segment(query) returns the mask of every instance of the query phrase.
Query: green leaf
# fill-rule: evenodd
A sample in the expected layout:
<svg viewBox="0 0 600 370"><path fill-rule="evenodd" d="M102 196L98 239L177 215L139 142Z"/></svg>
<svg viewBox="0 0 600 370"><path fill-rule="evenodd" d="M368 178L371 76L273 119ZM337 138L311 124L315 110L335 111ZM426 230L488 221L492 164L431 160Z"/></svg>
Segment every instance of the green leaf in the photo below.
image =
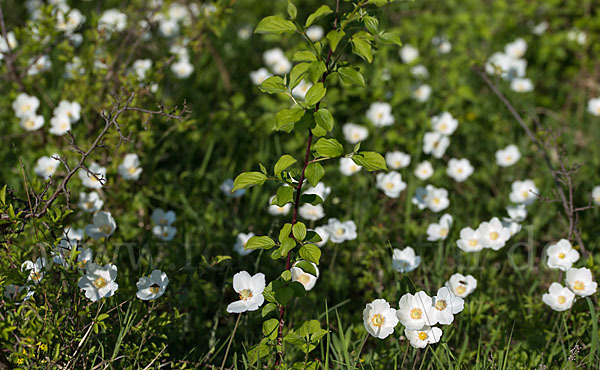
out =
<svg viewBox="0 0 600 370"><path fill-rule="evenodd" d="M358 86L365 87L365 82L364 78L360 72L352 68L348 67L343 67L338 70L340 77L344 83Z"/></svg>
<svg viewBox="0 0 600 370"><path fill-rule="evenodd" d="M312 148L312 149L316 151L319 156L326 157L335 157L340 156L343 152L343 148L342 144L335 139L321 138L317 142Z"/></svg>
<svg viewBox="0 0 600 370"><path fill-rule="evenodd" d="M105 313L101 314L97 317L96 322L100 322L104 320L109 317L110 317L110 315Z"/></svg>
<svg viewBox="0 0 600 370"><path fill-rule="evenodd" d="M292 60L295 62L312 62L317 60L317 58L312 52L308 51L298 51L293 54Z"/></svg>
<svg viewBox="0 0 600 370"><path fill-rule="evenodd" d="M323 199L318 195L314 194L303 194L300 199L301 204L302 203L308 203L312 205L316 205L321 204L323 203Z"/></svg>
<svg viewBox="0 0 600 370"><path fill-rule="evenodd" d="M260 172L244 172L237 176L234 182L234 186L232 192L237 190L242 189L256 185L261 185L267 180L267 176Z"/></svg>
<svg viewBox="0 0 600 370"><path fill-rule="evenodd" d="M314 231L307 231L307 235L305 239L307 241L311 243L317 243L322 241L322 239L320 235Z"/></svg>
<svg viewBox="0 0 600 370"><path fill-rule="evenodd" d="M277 113L275 118L276 122L276 130L284 131L288 133L292 131L295 122L299 121L303 116L305 112L302 108L298 107L287 109L283 109Z"/></svg>
<svg viewBox="0 0 600 370"><path fill-rule="evenodd" d="M268 173L266 169L262 163L259 163L259 167L262 173L266 175L268 175Z"/></svg>
<svg viewBox="0 0 600 370"><path fill-rule="evenodd" d="M269 34L269 33L278 34L287 33L291 33L296 31L296 27L293 22L284 19L278 16L269 16L262 19L256 27L254 33Z"/></svg>
<svg viewBox="0 0 600 370"><path fill-rule="evenodd" d="M290 238L284 240L280 249L280 253L282 257L287 256L288 253L296 247L296 241Z"/></svg>
<svg viewBox="0 0 600 370"><path fill-rule="evenodd" d="M320 7L314 12L310 15L308 17L306 21L305 26L306 28L310 26L318 19L333 12L330 7L326 5L323 5Z"/></svg>
<svg viewBox="0 0 600 370"><path fill-rule="evenodd" d="M297 14L297 10L295 6L291 1L292 0L288 0L287 9L288 14L291 20L293 20L296 18Z"/></svg>
<svg viewBox="0 0 600 370"><path fill-rule="evenodd" d="M295 163L296 163L297 160L290 155L284 154L286 155L281 156L274 166L274 172L275 176L281 178L281 172L285 170L290 166Z"/></svg>
<svg viewBox="0 0 600 370"><path fill-rule="evenodd" d="M319 82L311 87L307 92L305 96L305 103L309 105L314 105L320 101L325 95L326 93L326 89L323 84L324 83Z"/></svg>
<svg viewBox="0 0 600 370"><path fill-rule="evenodd" d="M310 262L312 262L318 265L321 255L321 250L315 245L311 244L307 244L307 245L302 246L299 251L299 253L300 257Z"/></svg>
<svg viewBox="0 0 600 370"><path fill-rule="evenodd" d="M373 39L371 35L363 31L362 31L353 35L351 39L352 49L353 53L359 56L365 60L369 63L373 62L372 61L372 50L371 43L372 39Z"/></svg>
<svg viewBox="0 0 600 370"><path fill-rule="evenodd" d="M305 176L309 182L313 187L316 186L321 179L324 175L324 170L321 164L319 163L309 163L305 171Z"/></svg>
<svg viewBox="0 0 600 370"><path fill-rule="evenodd" d="M271 76L264 81L258 88L262 91L271 94L279 93L283 93L287 92L287 88L282 78L278 76Z"/></svg>
<svg viewBox="0 0 600 370"><path fill-rule="evenodd" d="M301 82L309 68L310 64L311 63L299 63L293 67L290 73L290 81L289 88L292 89L294 88Z"/></svg>
<svg viewBox="0 0 600 370"><path fill-rule="evenodd" d="M399 34L390 32L381 32L379 35L380 42L383 44L394 44L398 46L402 46L402 43Z"/></svg>
<svg viewBox="0 0 600 370"><path fill-rule="evenodd" d="M279 235L279 241L283 243L285 240L290 239L290 236L292 228L292 224L290 223L286 223L281 229Z"/></svg>
<svg viewBox="0 0 600 370"><path fill-rule="evenodd" d="M369 171L382 170L386 170L388 169L384 158L380 154L373 152L365 151L367 152L360 152L356 154L351 157L354 162L358 165L363 167Z"/></svg>
<svg viewBox="0 0 600 370"><path fill-rule="evenodd" d="M287 282L289 282L291 279L291 274L290 270L284 270L280 275L283 280Z"/></svg>
<svg viewBox="0 0 600 370"><path fill-rule="evenodd" d="M0 191L0 200L2 204L6 204L6 195L7 185L4 185Z"/></svg>
<svg viewBox="0 0 600 370"><path fill-rule="evenodd" d="M310 79L313 83L316 83L320 81L324 73L327 69L323 61L315 61L311 63L311 64L308 71Z"/></svg>
<svg viewBox="0 0 600 370"><path fill-rule="evenodd" d="M278 303L285 306L290 299L294 296L294 292L292 288L290 287L285 286L277 289L274 292L275 298Z"/></svg>
<svg viewBox="0 0 600 370"><path fill-rule="evenodd" d="M318 125L315 125L315 126L311 128L311 131L315 137L322 137L327 135L328 131L325 130L325 129Z"/></svg>
<svg viewBox="0 0 600 370"><path fill-rule="evenodd" d="M276 339L278 334L279 324L279 320L273 318L268 320L264 321L262 327L262 331L264 336L272 340Z"/></svg>
<svg viewBox="0 0 600 370"><path fill-rule="evenodd" d="M309 262L305 260L300 260L302 261L299 261L293 266L301 268L303 271L314 276L316 276L316 270L314 265Z"/></svg>
<svg viewBox="0 0 600 370"><path fill-rule="evenodd" d="M378 32L379 22L377 18L370 16L366 16L362 18L364 19L363 20L367 29L368 29L371 34L377 34Z"/></svg>
<svg viewBox="0 0 600 370"><path fill-rule="evenodd" d="M306 227L303 222L298 222L294 224L292 228L292 232L296 240L300 241L304 240L305 237L307 232Z"/></svg>
<svg viewBox="0 0 600 370"><path fill-rule="evenodd" d="M328 40L332 51L335 51L340 41L341 41L345 34L345 32L341 30L333 30L328 33L326 37Z"/></svg>
<svg viewBox="0 0 600 370"><path fill-rule="evenodd" d="M334 120L332 115L330 111L324 108L319 108L319 109L314 115L315 120L318 126L322 128L326 131L331 131L333 128L334 124Z"/></svg>
<svg viewBox="0 0 600 370"><path fill-rule="evenodd" d="M264 317L268 315L269 313L274 311L277 307L278 306L274 303L268 303L263 307L262 312L262 317Z"/></svg>
<svg viewBox="0 0 600 370"><path fill-rule="evenodd" d="M282 207L286 204L292 202L293 198L293 187L289 186L282 186L277 190L275 198L272 200L271 204L278 205L276 206Z"/></svg>
<svg viewBox="0 0 600 370"><path fill-rule="evenodd" d="M254 236L249 239L244 247L244 249L248 250L259 249L265 249L267 250L275 246L275 243L270 237L266 236Z"/></svg>

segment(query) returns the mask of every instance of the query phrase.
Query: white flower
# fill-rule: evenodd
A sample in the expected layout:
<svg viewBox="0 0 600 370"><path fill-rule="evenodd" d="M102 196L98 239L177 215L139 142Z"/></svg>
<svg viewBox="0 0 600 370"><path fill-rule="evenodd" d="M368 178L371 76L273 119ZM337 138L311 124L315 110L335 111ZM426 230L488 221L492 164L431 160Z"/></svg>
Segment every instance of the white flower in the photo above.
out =
<svg viewBox="0 0 600 370"><path fill-rule="evenodd" d="M506 45L504 50L505 54L512 58L517 59L521 58L524 56L527 49L527 43L524 39L520 38L517 38L516 40Z"/></svg>
<svg viewBox="0 0 600 370"><path fill-rule="evenodd" d="M233 278L233 288L239 295L240 300L230 303L227 307L227 312L232 313L240 313L248 311L255 311L263 304L264 300L263 292L266 286L265 275L261 273L258 273L251 277L247 271L242 271L235 274Z"/></svg>
<svg viewBox="0 0 600 370"><path fill-rule="evenodd" d="M325 200L329 195L331 192L331 187L327 186L322 182L320 182L314 187L310 187L306 189L303 193L304 194L313 194L318 195L321 199Z"/></svg>
<svg viewBox="0 0 600 370"><path fill-rule="evenodd" d="M583 31L580 30L576 28L574 28L568 32L567 35L568 40L572 41L576 41L579 45L584 45L587 39L587 34Z"/></svg>
<svg viewBox="0 0 600 370"><path fill-rule="evenodd" d="M116 32L122 32L125 28L127 24L127 15L123 13L116 9L109 9L104 11L98 21L98 30L101 32L105 32L109 33Z"/></svg>
<svg viewBox="0 0 600 370"><path fill-rule="evenodd" d="M474 170L468 159L465 158L461 159L451 158L448 162L447 172L448 176L452 178L458 182L463 182L472 174Z"/></svg>
<svg viewBox="0 0 600 370"><path fill-rule="evenodd" d="M495 154L496 158L496 162L499 166L503 167L507 167L517 163L521 156L519 149L516 145L510 144L506 148L498 150Z"/></svg>
<svg viewBox="0 0 600 370"><path fill-rule="evenodd" d="M170 225L176 221L176 215L174 211L170 210L166 212L164 210L160 208L156 208L153 212L151 216L152 221L156 224L159 225Z"/></svg>
<svg viewBox="0 0 600 370"><path fill-rule="evenodd" d="M565 287L558 283L554 282L549 287L548 293L543 294L542 301L556 311L564 311L571 308L575 298L575 294Z"/></svg>
<svg viewBox="0 0 600 370"><path fill-rule="evenodd" d="M332 218L328 220L328 224L324 226L327 231L329 235L329 240L334 243L341 243L347 240L353 240L357 238L356 225L352 220L341 222L338 219Z"/></svg>
<svg viewBox="0 0 600 370"><path fill-rule="evenodd" d="M56 117L62 116L66 116L72 124L80 120L81 114L81 105L77 102L70 102L65 100L61 100L59 104L53 111L53 115Z"/></svg>
<svg viewBox="0 0 600 370"><path fill-rule="evenodd" d="M595 116L600 116L600 97L596 98L594 98L589 100L587 104L587 109L589 113Z"/></svg>
<svg viewBox="0 0 600 370"><path fill-rule="evenodd" d="M464 276L459 273L454 273L450 278L445 285L456 295L462 298L465 298L475 290L477 286L477 280L471 275Z"/></svg>
<svg viewBox="0 0 600 370"><path fill-rule="evenodd" d="M188 59L184 58L179 58L175 63L171 64L171 70L177 78L181 79L185 79L187 78L193 73L194 69L193 65L190 63Z"/></svg>
<svg viewBox="0 0 600 370"><path fill-rule="evenodd" d="M236 251L239 255L243 256L251 253L255 250L253 249L245 249L245 247L249 239L256 235L255 234L251 232L247 233L239 233L236 238L236 242L234 246L234 251Z"/></svg>
<svg viewBox="0 0 600 370"><path fill-rule="evenodd" d="M77 249L77 240L70 240L67 238L62 238L57 245L56 250L52 250L51 253L53 263L60 265L64 267L68 267L69 265L67 261L72 249Z"/></svg>
<svg viewBox="0 0 600 370"><path fill-rule="evenodd" d="M299 207L298 211L300 216L301 217L307 220L314 221L320 220L321 218L325 217L325 213L322 204L313 205L308 203L306 203Z"/></svg>
<svg viewBox="0 0 600 370"><path fill-rule="evenodd" d="M411 63L419 57L419 52L416 48L409 44L406 44L400 49L399 54L404 64L409 64Z"/></svg>
<svg viewBox="0 0 600 370"><path fill-rule="evenodd" d="M411 68L411 73L414 77L421 78L427 78L429 75L429 73L426 67L420 64L418 65L416 65Z"/></svg>
<svg viewBox="0 0 600 370"><path fill-rule="evenodd" d="M272 196L269 198L268 205L268 213L274 216L287 215L289 212L291 208L291 203L288 203L281 207L272 203L272 202L275 197L276 196Z"/></svg>
<svg viewBox="0 0 600 370"><path fill-rule="evenodd" d="M84 23L86 18L78 9L73 8L67 11L69 12L64 12L60 10L56 13L57 21L56 27L59 30L69 34L75 31L80 25Z"/></svg>
<svg viewBox="0 0 600 370"><path fill-rule="evenodd" d="M151 69L152 65L152 60L150 59L139 59L133 62L132 68L134 72L138 79L139 80L144 80L145 77L148 71Z"/></svg>
<svg viewBox="0 0 600 370"><path fill-rule="evenodd" d="M555 269L566 271L572 267L573 263L577 262L580 256L578 251L574 249L569 241L565 239L561 239L559 242L550 245L547 250L547 263L548 267Z"/></svg>
<svg viewBox="0 0 600 370"><path fill-rule="evenodd" d="M118 288L118 284L116 283L117 271L116 265L108 264L102 267L93 262L86 263L85 274L79 279L78 286L85 291L85 297L94 302L105 297L111 297Z"/></svg>
<svg viewBox="0 0 600 370"><path fill-rule="evenodd" d="M68 116L63 114L57 116L53 116L50 121L51 126L48 132L54 135L61 136L65 134L71 130L71 122Z"/></svg>
<svg viewBox="0 0 600 370"><path fill-rule="evenodd" d="M152 229L153 234L157 237L163 241L171 241L174 237L176 234L177 229L175 227L168 225L155 225Z"/></svg>
<svg viewBox="0 0 600 370"><path fill-rule="evenodd" d="M272 76L268 71L266 68L259 68L258 70L250 72L250 77L252 81L255 85L259 85L263 83L266 79Z"/></svg>
<svg viewBox="0 0 600 370"><path fill-rule="evenodd" d="M313 85L312 83L305 80L302 80L297 86L292 89L292 94L295 98L300 99L304 99L306 94L308 91Z"/></svg>
<svg viewBox="0 0 600 370"><path fill-rule="evenodd" d="M107 182L106 175L106 168L101 166L94 161L89 167L89 171L93 174L89 174L85 169L80 169L78 173L80 179L81 179L83 186L88 188L95 189L99 189Z"/></svg>
<svg viewBox="0 0 600 370"><path fill-rule="evenodd" d="M509 196L510 201L514 203L523 204L528 205L532 203L536 200L536 195L539 194L539 191L532 180L525 180L521 181L517 181L513 182L511 186L512 190Z"/></svg>
<svg viewBox="0 0 600 370"><path fill-rule="evenodd" d="M153 270L149 277L144 276L140 277L136 285L138 289L136 295L139 299L144 300L153 300L161 297L164 293L168 284L169 280L166 274L159 270Z"/></svg>
<svg viewBox="0 0 600 370"><path fill-rule="evenodd" d="M324 34L324 30L321 26L317 25L312 25L306 30L306 34L311 41L316 42L322 39L322 38Z"/></svg>
<svg viewBox="0 0 600 370"><path fill-rule="evenodd" d="M466 227L460 230L460 238L457 242L457 246L462 250L466 252L474 252L481 251L484 247L480 239L481 239L480 235L479 230L474 230L470 227Z"/></svg>
<svg viewBox="0 0 600 370"><path fill-rule="evenodd" d="M389 152L385 154L385 158L388 168L395 170L407 167L410 163L411 159L410 155L406 153L398 151L392 151L394 152Z"/></svg>
<svg viewBox="0 0 600 370"><path fill-rule="evenodd" d="M298 263L297 261L291 269L290 269L292 281L296 281L302 284L306 291L310 291L315 285L319 276L319 270L316 264L312 262L308 263L311 263L315 269L316 275L311 274L306 272L299 267L295 267Z"/></svg>
<svg viewBox="0 0 600 370"><path fill-rule="evenodd" d="M314 231L320 236L321 240L322 241L314 243L315 244L319 247L323 246L328 242L329 238L329 234L328 229L324 226L317 226Z"/></svg>
<svg viewBox="0 0 600 370"><path fill-rule="evenodd" d="M401 273L410 272L414 270L419 266L421 261L421 257L416 255L414 249L410 245L401 250L399 249L393 249L392 261L392 265L393 269Z"/></svg>
<svg viewBox="0 0 600 370"><path fill-rule="evenodd" d="M395 121L391 111L391 104L384 102L373 102L366 113L367 118L377 127L383 127L392 125Z"/></svg>
<svg viewBox="0 0 600 370"><path fill-rule="evenodd" d="M458 120L453 117L450 113L445 111L438 115L431 117L431 125L433 130L443 135L447 135L448 136L454 133L458 126Z"/></svg>
<svg viewBox="0 0 600 370"><path fill-rule="evenodd" d="M595 293L597 289L597 283L593 281L592 272L587 268L571 268L567 270L566 277L565 281L567 286L574 293L579 296L585 297L591 295Z"/></svg>
<svg viewBox="0 0 600 370"><path fill-rule="evenodd" d="M41 257L36 260L35 263L29 260L24 262L21 266L21 271L23 272L27 271L29 272L27 281L32 281L36 284L40 283L44 276L44 270L47 264L45 258Z"/></svg>
<svg viewBox="0 0 600 370"><path fill-rule="evenodd" d="M385 299L377 299L372 302L367 304L363 312L363 320L364 326L368 333L373 336L380 339L384 339L394 332L394 328L398 323L397 313L395 309L390 307L390 305Z"/></svg>
<svg viewBox="0 0 600 370"><path fill-rule="evenodd" d="M38 75L39 73L44 72L50 70L52 65L49 56L45 55L42 55L36 58L31 58L29 61L30 67L27 71L27 75L30 76Z"/></svg>
<svg viewBox="0 0 600 370"><path fill-rule="evenodd" d="M442 287L438 289L437 294L433 299L434 314L433 321L442 325L448 325L452 323L454 318L454 315L460 313L464 308L464 299L453 294L448 287Z"/></svg>
<svg viewBox="0 0 600 370"><path fill-rule="evenodd" d="M419 102L426 102L429 98L431 94L432 90L431 86L427 84L422 84L412 91L412 95L411 93L412 98Z"/></svg>
<svg viewBox="0 0 600 370"><path fill-rule="evenodd" d="M159 26L158 28L161 35L168 38L174 36L179 33L180 27L179 29L179 24L177 20L172 18L164 18L159 20Z"/></svg>
<svg viewBox="0 0 600 370"><path fill-rule="evenodd" d="M428 132L424 134L423 149L424 154L430 154L436 158L441 158L444 154L450 143L450 139L445 135L438 132Z"/></svg>
<svg viewBox="0 0 600 370"><path fill-rule="evenodd" d="M600 205L600 185L596 186L595 186L592 191L592 196L593 200L596 205Z"/></svg>
<svg viewBox="0 0 600 370"><path fill-rule="evenodd" d="M92 239L97 240L103 237L107 238L112 235L115 230L117 226L111 214L107 212L102 211L95 214L92 221L93 223L86 226L85 231Z"/></svg>
<svg viewBox="0 0 600 370"><path fill-rule="evenodd" d="M15 301L22 295L23 291L26 291L25 295L22 300L22 302L26 301L32 297L35 293L30 286L20 286L11 284L5 286L4 295L5 298ZM21 303L15 303L18 305Z"/></svg>
<svg viewBox="0 0 600 370"><path fill-rule="evenodd" d="M50 156L44 156L38 159L34 168L34 172L45 180L48 180L52 176L53 176L61 162L53 157L58 157L57 153Z"/></svg>
<svg viewBox="0 0 600 370"><path fill-rule="evenodd" d="M284 75L290 72L292 66L288 59L284 57L284 58L279 60L276 64L274 64L271 68L275 74L280 75Z"/></svg>
<svg viewBox="0 0 600 370"><path fill-rule="evenodd" d="M82 209L84 212L93 213L101 209L104 203L97 192L91 192L86 194L85 192L80 192L79 195L78 207Z"/></svg>
<svg viewBox="0 0 600 370"><path fill-rule="evenodd" d="M0 60L2 60L4 55L3 54L8 52L9 50L14 49L17 45L17 41L16 39L13 31L9 31L6 35L6 38L2 37L0 37Z"/></svg>
<svg viewBox="0 0 600 370"><path fill-rule="evenodd" d="M427 240L432 241L444 240L448 237L449 230L453 223L453 217L449 214L445 214L440 217L439 223L433 223L429 225L426 231L428 235Z"/></svg>
<svg viewBox="0 0 600 370"><path fill-rule="evenodd" d="M432 299L424 291L419 291L414 295L407 293L402 296L399 302L399 307L396 313L399 320L408 330L421 330L426 326L430 326L432 321L434 318L434 309Z"/></svg>
<svg viewBox="0 0 600 370"><path fill-rule="evenodd" d="M425 198L427 194L427 188L419 187L415 190L415 194L411 200L413 204L417 205L418 209L421 210L427 208L427 204L425 202Z"/></svg>
<svg viewBox="0 0 600 370"><path fill-rule="evenodd" d="M486 72L491 75L500 75L504 79L509 80L518 77L524 77L527 65L527 61L524 59L515 59L503 53L494 53L488 60L485 65Z"/></svg>
<svg viewBox="0 0 600 370"><path fill-rule="evenodd" d="M424 326L421 330L409 330L407 327L405 330L405 335L409 342L412 347L417 348L425 348L429 344L433 344L439 342L443 334L443 330L437 327Z"/></svg>
<svg viewBox="0 0 600 370"><path fill-rule="evenodd" d="M44 117L40 115L37 115L33 114L29 116L27 116L22 118L20 122L21 127L25 129L27 131L33 131L37 130L43 126L44 124Z"/></svg>
<svg viewBox="0 0 600 370"><path fill-rule="evenodd" d="M93 261L93 253L91 249L89 248L82 248L80 252L77 257L77 264L78 268L83 269L85 269L87 265L90 261Z"/></svg>
<svg viewBox="0 0 600 370"><path fill-rule="evenodd" d="M249 39L252 35L252 27L248 25L246 25L239 28L237 34L240 39L245 40Z"/></svg>
<svg viewBox="0 0 600 370"><path fill-rule="evenodd" d="M533 91L534 87L530 79L526 78L516 78L511 81L511 89L516 92L522 93L525 92L529 92Z"/></svg>
<svg viewBox="0 0 600 370"><path fill-rule="evenodd" d="M401 175L395 171L391 171L386 174L382 173L378 173L376 177L377 180L376 187L382 191L383 191L386 196L392 198L398 198L401 192L406 188L407 184L403 181Z"/></svg>
<svg viewBox="0 0 600 370"><path fill-rule="evenodd" d="M437 49L440 54L445 54L449 53L452 49L452 43L446 40L444 40L439 44L438 49Z"/></svg>
<svg viewBox="0 0 600 370"><path fill-rule="evenodd" d="M436 188L431 185L427 185L426 189L427 193L423 199L427 207L432 211L436 213L445 209L449 206L450 203L448 197L448 193L446 189L440 188Z"/></svg>
<svg viewBox="0 0 600 370"><path fill-rule="evenodd" d="M486 222L482 222L479 226L477 231L480 237L480 241L484 248L489 248L494 250L498 250L505 246L506 243L510 237L511 233L509 229L505 227L497 217L493 217L490 221Z"/></svg>
<svg viewBox="0 0 600 370"><path fill-rule="evenodd" d="M362 168L363 167L358 165L350 158L349 158L344 157L340 158L340 171L343 175L348 176L350 176L357 172L359 172Z"/></svg>
<svg viewBox="0 0 600 370"><path fill-rule="evenodd" d="M233 191L234 181L233 179L226 179L220 186L221 191L227 196L233 198L238 198L244 195L246 191L246 189L239 189L235 191Z"/></svg>
<svg viewBox="0 0 600 370"><path fill-rule="evenodd" d="M511 205L506 207L507 212L510 220L516 222L520 222L524 221L527 216L527 210L524 204L520 204L518 205Z"/></svg>
<svg viewBox="0 0 600 370"><path fill-rule="evenodd" d="M134 153L125 155L122 163L118 167L118 171L121 176L126 180L138 180L143 170L140 166L139 168L140 163L138 155Z"/></svg>
<svg viewBox="0 0 600 370"><path fill-rule="evenodd" d="M429 161L425 160L425 161L420 162L416 167L414 171L415 176L421 180L425 180L429 178L433 175L434 171L432 165Z"/></svg>
<svg viewBox="0 0 600 370"><path fill-rule="evenodd" d="M534 34L539 36L543 34L548 29L549 25L550 24L546 21L543 21L533 27L532 31Z"/></svg>
<svg viewBox="0 0 600 370"><path fill-rule="evenodd" d="M34 96L30 96L24 93L20 93L12 104L12 107L17 117L23 119L35 115L40 103L38 98Z"/></svg>
<svg viewBox="0 0 600 370"><path fill-rule="evenodd" d="M78 241L82 241L84 236L84 230L82 229L78 229L72 228L69 226L64 229L63 233L64 237L70 240Z"/></svg>
<svg viewBox="0 0 600 370"><path fill-rule="evenodd" d="M351 144L355 144L364 140L368 138L369 132L366 127L349 122L343 125L342 129L344 136L345 140Z"/></svg>

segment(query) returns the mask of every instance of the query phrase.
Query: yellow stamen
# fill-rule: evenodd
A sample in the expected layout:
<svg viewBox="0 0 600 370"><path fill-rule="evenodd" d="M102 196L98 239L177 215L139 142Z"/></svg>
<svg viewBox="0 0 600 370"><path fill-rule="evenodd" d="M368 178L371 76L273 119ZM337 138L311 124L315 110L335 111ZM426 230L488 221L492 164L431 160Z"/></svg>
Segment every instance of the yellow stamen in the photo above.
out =
<svg viewBox="0 0 600 370"><path fill-rule="evenodd" d="M251 290L247 289L243 289L239 294L239 298L244 301L246 301L252 298L253 294L252 294Z"/></svg>
<svg viewBox="0 0 600 370"><path fill-rule="evenodd" d="M573 285L573 289L580 291L585 289L585 285L584 282L578 280L576 281L575 281Z"/></svg>
<svg viewBox="0 0 600 370"><path fill-rule="evenodd" d="M108 283L103 277L99 277L94 280L93 284L97 289L101 289L105 287Z"/></svg>
<svg viewBox="0 0 600 370"><path fill-rule="evenodd" d="M385 320L385 318L380 314L375 314L371 319L373 326L380 327L384 324Z"/></svg>
<svg viewBox="0 0 600 370"><path fill-rule="evenodd" d="M446 309L447 305L446 301L444 300L437 300L435 306L436 309L440 311L442 311Z"/></svg>
<svg viewBox="0 0 600 370"><path fill-rule="evenodd" d="M422 310L419 308L413 308L410 312L410 316L411 318L416 320L421 319L422 315Z"/></svg>
<svg viewBox="0 0 600 370"><path fill-rule="evenodd" d="M418 335L419 339L423 341L427 339L428 338L428 334L425 332L419 332Z"/></svg>

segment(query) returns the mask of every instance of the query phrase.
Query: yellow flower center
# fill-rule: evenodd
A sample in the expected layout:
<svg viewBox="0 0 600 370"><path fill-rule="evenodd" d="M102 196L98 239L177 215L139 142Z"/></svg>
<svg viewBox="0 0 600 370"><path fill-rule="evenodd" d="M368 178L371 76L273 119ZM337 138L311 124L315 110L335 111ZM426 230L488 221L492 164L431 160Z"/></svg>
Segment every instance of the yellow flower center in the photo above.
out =
<svg viewBox="0 0 600 370"><path fill-rule="evenodd" d="M410 312L410 317L413 319L417 320L422 318L422 310L419 308L413 308Z"/></svg>
<svg viewBox="0 0 600 370"><path fill-rule="evenodd" d="M94 280L93 284L97 289L101 289L105 287L108 283L103 277L99 277Z"/></svg>
<svg viewBox="0 0 600 370"><path fill-rule="evenodd" d="M169 236L169 233L166 229L162 234L163 237L166 238Z"/></svg>
<svg viewBox="0 0 600 370"><path fill-rule="evenodd" d="M350 168L351 172L356 172L358 170L358 166L357 166L354 164L352 164Z"/></svg>
<svg viewBox="0 0 600 370"><path fill-rule="evenodd" d="M458 168L457 171L457 173L461 174L462 172L463 174L463 169L462 168Z"/></svg>
<svg viewBox="0 0 600 370"><path fill-rule="evenodd" d="M342 228L338 228L336 231L336 235L341 236L344 234L344 229Z"/></svg>
<svg viewBox="0 0 600 370"><path fill-rule="evenodd" d="M566 297L561 295L561 296L558 297L557 300L559 304L564 304L566 301Z"/></svg>
<svg viewBox="0 0 600 370"><path fill-rule="evenodd" d="M469 245L472 247L474 247L478 245L478 241L476 239L473 239L469 240Z"/></svg>
<svg viewBox="0 0 600 370"><path fill-rule="evenodd" d="M456 287L456 293L459 294L464 294L466 291L466 287L463 285L458 285L460 286Z"/></svg>
<svg viewBox="0 0 600 370"><path fill-rule="evenodd" d="M92 209L94 207L94 203L89 201L84 203L85 207L85 208L90 209Z"/></svg>
<svg viewBox="0 0 600 370"><path fill-rule="evenodd" d="M433 203L438 204L441 202L440 198L437 198L437 197L433 199Z"/></svg>
<svg viewBox="0 0 600 370"><path fill-rule="evenodd" d="M29 119L25 122L25 126L30 129L34 127L35 126L35 122L31 119Z"/></svg>
<svg viewBox="0 0 600 370"><path fill-rule="evenodd" d="M437 300L435 306L436 309L440 311L442 311L446 309L447 305L446 301L444 300Z"/></svg>
<svg viewBox="0 0 600 370"><path fill-rule="evenodd" d="M390 182L389 182L385 184L385 188L389 190L392 190L394 188L394 184Z"/></svg>
<svg viewBox="0 0 600 370"><path fill-rule="evenodd" d="M133 175L136 172L137 168L132 166L132 168L131 166L128 170L129 174Z"/></svg>
<svg viewBox="0 0 600 370"><path fill-rule="evenodd" d="M448 235L449 230L446 228L442 228L441 230L440 228L439 235L443 237L444 237Z"/></svg>
<svg viewBox="0 0 600 370"><path fill-rule="evenodd" d="M507 155L505 158L505 161L509 162L512 161L512 157L511 155Z"/></svg>
<svg viewBox="0 0 600 370"><path fill-rule="evenodd" d="M527 191L523 191L521 194L523 198L528 198L529 196L529 192Z"/></svg>
<svg viewBox="0 0 600 370"><path fill-rule="evenodd" d="M68 126L67 122L62 122L59 127L60 127L61 130L65 130L65 132L68 128Z"/></svg>
<svg viewBox="0 0 600 370"><path fill-rule="evenodd" d="M565 254L561 252L562 253L559 253L558 257L559 259L563 259L567 256Z"/></svg>
<svg viewBox="0 0 600 370"><path fill-rule="evenodd" d="M239 294L239 298L244 301L246 301L252 298L253 294L252 294L251 290L247 289L243 289Z"/></svg>
<svg viewBox="0 0 600 370"><path fill-rule="evenodd" d="M497 240L499 237L499 233L495 231L494 231L490 233L489 236L491 240Z"/></svg>
<svg viewBox="0 0 600 370"><path fill-rule="evenodd" d="M384 324L385 320L385 318L380 314L375 314L372 318L372 322L373 326L380 327Z"/></svg>
<svg viewBox="0 0 600 370"><path fill-rule="evenodd" d="M159 292L160 286L156 284L154 284L152 285L147 289L153 294L157 294Z"/></svg>
<svg viewBox="0 0 600 370"><path fill-rule="evenodd" d="M585 289L585 285L584 282L578 280L576 281L575 281L573 285L573 289L580 291Z"/></svg>
<svg viewBox="0 0 600 370"><path fill-rule="evenodd" d="M422 331L423 332L419 332L418 335L419 339L423 341L427 339L428 338L428 334L427 333Z"/></svg>
<svg viewBox="0 0 600 370"><path fill-rule="evenodd" d="M377 119L380 120L383 118L383 114L382 112L378 112L376 115Z"/></svg>
<svg viewBox="0 0 600 370"><path fill-rule="evenodd" d="M78 262L78 266L80 269L84 269L87 264L87 261L85 260L80 261Z"/></svg>
<svg viewBox="0 0 600 370"><path fill-rule="evenodd" d="M398 160L394 162L394 165L397 167L401 167L402 163L402 162Z"/></svg>
<svg viewBox="0 0 600 370"><path fill-rule="evenodd" d="M439 126L440 131L446 131L448 128L447 124L443 123Z"/></svg>
<svg viewBox="0 0 600 370"><path fill-rule="evenodd" d="M297 281L298 281L304 285L308 284L310 281L310 276L307 274L300 274L302 275L298 276Z"/></svg>
<svg viewBox="0 0 600 370"><path fill-rule="evenodd" d="M30 110L31 108L32 107L28 104L25 104L21 106L20 111L22 112L26 112Z"/></svg>
<svg viewBox="0 0 600 370"><path fill-rule="evenodd" d="M111 233L112 231L112 227L109 225L104 225L99 228L99 230L100 232L107 235Z"/></svg>
<svg viewBox="0 0 600 370"><path fill-rule="evenodd" d="M353 139L355 140L359 140L360 136L359 133L354 133L352 136Z"/></svg>
<svg viewBox="0 0 600 370"><path fill-rule="evenodd" d="M37 272L32 272L30 275L31 279L36 282L39 282L42 278L42 277L41 273Z"/></svg>

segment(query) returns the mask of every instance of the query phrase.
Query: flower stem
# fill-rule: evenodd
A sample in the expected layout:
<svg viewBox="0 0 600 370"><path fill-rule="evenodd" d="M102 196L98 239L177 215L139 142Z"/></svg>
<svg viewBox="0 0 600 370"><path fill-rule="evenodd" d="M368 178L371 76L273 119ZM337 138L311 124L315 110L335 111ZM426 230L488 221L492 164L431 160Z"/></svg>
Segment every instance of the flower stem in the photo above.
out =
<svg viewBox="0 0 600 370"><path fill-rule="evenodd" d="M223 361L221 366L220 369L223 370L226 363L226 362L230 348L238 326L242 314L240 313L237 318L234 328L227 346Z"/></svg>

